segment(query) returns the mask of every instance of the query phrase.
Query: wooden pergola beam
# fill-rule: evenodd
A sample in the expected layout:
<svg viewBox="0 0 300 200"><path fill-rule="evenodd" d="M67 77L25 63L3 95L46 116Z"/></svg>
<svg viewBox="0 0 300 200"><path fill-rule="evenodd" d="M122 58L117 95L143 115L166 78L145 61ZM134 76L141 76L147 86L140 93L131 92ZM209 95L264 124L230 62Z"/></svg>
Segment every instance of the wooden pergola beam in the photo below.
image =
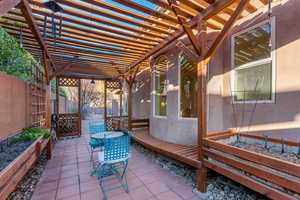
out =
<svg viewBox="0 0 300 200"><path fill-rule="evenodd" d="M113 12L108 12L102 9L97 9L99 8L95 7L92 9L90 9L90 7L84 3L77 2L69 0L56 0L58 3L83 10L94 14L100 16L102 16L116 20L121 21L125 23L130 24L141 27L141 28L146 29L147 29L153 33L162 33L167 34L168 32L167 28L162 28L155 26L149 25L151 24L141 22L128 17L117 14L111 13Z"/></svg>
<svg viewBox="0 0 300 200"><path fill-rule="evenodd" d="M240 2L233 14L231 16L227 23L224 26L222 30L215 40L211 46L208 50L203 59L205 62L206 65L214 55L223 42L226 38L229 33L230 30L234 24L238 19L242 12L248 4L249 2L249 0L240 0Z"/></svg>
<svg viewBox="0 0 300 200"><path fill-rule="evenodd" d="M157 18L150 18L141 14L135 12L122 8L116 6L112 4L106 3L105 1L93 0L82 0L85 2L93 4L109 10L117 12L128 16L142 20L151 24L156 24L159 26L167 28L171 27L172 28L177 30L179 28L175 25L177 24L171 24L166 21L162 20L157 20Z"/></svg>
<svg viewBox="0 0 300 200"><path fill-rule="evenodd" d="M64 72L65 71L69 69L70 67L71 69L71 66L75 63L73 62L70 63L65 65L59 68L51 75L50 76L50 80L57 76L58 76Z"/></svg>
<svg viewBox="0 0 300 200"><path fill-rule="evenodd" d="M222 0L216 2L208 7L209 8L204 9L202 13L200 13L190 21L186 24L191 28L194 28L198 23L199 21L206 20L215 15L225 8L232 4L233 3L237 1L235 0ZM134 68L139 64L162 49L186 33L185 32L184 30L180 29L173 34L168 37L159 44L152 49L146 54L136 61L131 64L128 68L126 72L130 71Z"/></svg>
<svg viewBox="0 0 300 200"><path fill-rule="evenodd" d="M169 21L169 23L172 23L177 24L177 22L176 17L169 15L165 14L142 5L134 2L135 1L127 0L112 0L116 2L117 2L126 6L140 11L162 19ZM154 0L156 1L158 0Z"/></svg>
<svg viewBox="0 0 300 200"><path fill-rule="evenodd" d="M27 0L21 0L21 3L17 5L21 10L27 23L36 39L45 55L45 59L49 59L50 63L54 64L53 63L51 60L51 58L46 45L44 42L37 25L33 16L31 8ZM49 80L48 67L47 65L44 65L45 71L46 80ZM49 82L46 83L49 84Z"/></svg>
<svg viewBox="0 0 300 200"><path fill-rule="evenodd" d="M228 35L230 31L234 24L241 14L246 7L250 0L240 0L237 7L213 43L209 48L205 54L201 56L201 58L197 65L197 72L198 88L199 88L197 104L199 105L198 110L198 135L199 155L199 159L203 164L205 159L203 150L204 148L204 144L203 140L207 135L207 115L206 111L207 103L207 91L206 93L207 86L206 82L207 70L207 64L214 55ZM206 184L207 168L203 165L198 171L197 169L198 188L200 192L206 192ZM202 26L198 26L200 30L200 39L202 42L202 51L205 51L206 43L207 39L206 38L207 34L205 34L206 30L205 24L200 25Z"/></svg>
<svg viewBox="0 0 300 200"><path fill-rule="evenodd" d="M168 0L170 6L177 18L184 31L187 35L193 46L199 56L201 55L201 50L200 43L197 39L192 29L185 21L181 16L180 13L181 12L177 6L175 6L175 2L177 1L172 0Z"/></svg>
<svg viewBox="0 0 300 200"><path fill-rule="evenodd" d="M199 58L199 55L198 54L194 52L190 49L182 42L181 41L177 43L176 46L185 54L195 62L198 62Z"/></svg>

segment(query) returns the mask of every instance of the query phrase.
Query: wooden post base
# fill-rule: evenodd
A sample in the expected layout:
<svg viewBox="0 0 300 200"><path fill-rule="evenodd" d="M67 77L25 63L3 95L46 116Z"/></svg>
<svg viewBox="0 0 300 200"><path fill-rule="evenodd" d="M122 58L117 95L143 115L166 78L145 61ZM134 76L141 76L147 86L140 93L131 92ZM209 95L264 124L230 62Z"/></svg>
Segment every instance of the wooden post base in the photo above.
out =
<svg viewBox="0 0 300 200"><path fill-rule="evenodd" d="M207 172L207 168L205 167L203 167L201 168L196 171L197 177L198 190L203 193L207 192L206 191L206 184Z"/></svg>
<svg viewBox="0 0 300 200"><path fill-rule="evenodd" d="M52 138L50 138L47 144L46 151L46 157L49 161L52 157Z"/></svg>

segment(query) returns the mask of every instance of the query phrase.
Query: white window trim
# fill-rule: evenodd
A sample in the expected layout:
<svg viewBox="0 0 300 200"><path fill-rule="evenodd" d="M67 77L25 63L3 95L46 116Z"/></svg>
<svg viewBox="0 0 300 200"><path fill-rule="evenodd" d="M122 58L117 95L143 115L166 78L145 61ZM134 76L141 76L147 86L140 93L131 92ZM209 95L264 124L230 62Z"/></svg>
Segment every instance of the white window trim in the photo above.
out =
<svg viewBox="0 0 300 200"><path fill-rule="evenodd" d="M260 103L275 103L276 87L276 28L275 17L274 15L271 19L265 20L261 22L242 31L236 33L231 36L231 63L230 82L232 91L230 92L232 93L231 102L234 104L249 103L247 104ZM271 51L271 57L269 58L263 59L242 65L237 68L238 69L243 69L251 67L256 66L259 64L263 64L267 63L272 62L272 76L271 74L272 80L271 79L272 86L272 90L271 99L269 100L253 100L241 101L237 101L234 99L234 95L235 85L234 87L235 79L234 58L234 47L235 37L244 33L248 32L248 31L264 24L268 23L269 22L271 26L271 44L272 42Z"/></svg>
<svg viewBox="0 0 300 200"><path fill-rule="evenodd" d="M153 118L163 118L163 119L167 118L168 112L168 106L166 109L166 113L165 117L164 115L156 115L155 112L155 96L156 92L155 87L155 73L156 69L157 61L163 57L164 58L167 60L167 64L166 69L167 67L166 78L167 82L168 80L168 74L169 64L168 60L166 56L162 55L163 56L159 56L156 60L155 58L154 70L152 72L152 89L153 87L152 97L153 101L152 106ZM168 87L167 90L167 98L166 102L168 99Z"/></svg>
<svg viewBox="0 0 300 200"><path fill-rule="evenodd" d="M190 120L194 121L199 119L196 117L182 117L180 113L181 111L181 71L180 56L183 56L181 55L185 53L184 52L180 52L178 55L178 96L177 94L178 98L178 110L177 115L178 113L178 119L181 120ZM185 55L188 57L186 54Z"/></svg>

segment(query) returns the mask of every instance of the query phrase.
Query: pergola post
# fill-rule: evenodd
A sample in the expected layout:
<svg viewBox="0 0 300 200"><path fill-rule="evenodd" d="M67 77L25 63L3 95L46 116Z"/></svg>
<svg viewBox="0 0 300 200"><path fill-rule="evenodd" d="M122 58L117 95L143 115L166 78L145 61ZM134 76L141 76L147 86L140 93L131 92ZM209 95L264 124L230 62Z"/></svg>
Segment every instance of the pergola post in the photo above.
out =
<svg viewBox="0 0 300 200"><path fill-rule="evenodd" d="M207 68L206 64L205 64L202 59L197 65L197 71L198 91L197 95L198 113L198 133L197 131L198 139L198 145L199 147L198 158L201 162L202 163L201 168L197 170L197 176L198 190L201 192L206 192L206 186L207 168L203 165L204 161L203 145L203 139L208 136L207 135L207 86L206 82ZM201 41L201 46L198 48L201 49L202 56L205 52L207 45L207 31L206 22L202 21L204 22L200 22L199 29L199 33L200 31L199 37Z"/></svg>
<svg viewBox="0 0 300 200"><path fill-rule="evenodd" d="M131 132L132 128L132 89L133 81L131 81L133 80L129 81L128 86L128 130L130 130Z"/></svg>
<svg viewBox="0 0 300 200"><path fill-rule="evenodd" d="M77 80L79 81L78 92L78 114L79 120L78 124L79 122L78 128L79 128L78 132L78 136L81 136L82 132L81 127L81 79Z"/></svg>
<svg viewBox="0 0 300 200"><path fill-rule="evenodd" d="M123 109L122 102L123 104L122 99L122 86L120 89L119 102L120 102L119 105L119 109L120 115L121 117L123 113Z"/></svg>
<svg viewBox="0 0 300 200"><path fill-rule="evenodd" d="M125 78L126 81L128 85L128 130L132 131L132 112L133 114L132 109L132 93L133 85L135 80L140 67L140 64L133 73L134 74L130 74L128 79Z"/></svg>
<svg viewBox="0 0 300 200"><path fill-rule="evenodd" d="M229 5L233 2L229 0L227 1L219 1L220 3L206 9L207 12L204 13L196 24L199 32L199 40L197 39L192 30L193 26L196 26L187 23L182 19L178 9L177 9L173 0L168 0L171 8L177 17L179 23L180 23L197 53L199 57L199 61L197 64L198 95L197 101L198 107L198 144L199 148L198 157L199 161L201 161L202 165L197 171L197 176L198 190L201 192L206 192L206 183L207 169L204 163L205 156L203 150L204 148L203 139L207 137L207 115L206 110L207 104L206 81L207 65L210 60L219 48L224 40L225 40L230 30L246 6L249 0L240 0L238 6L224 26L222 30L214 41L212 45L206 51L207 45L207 38L206 21L209 16L225 7L225 5Z"/></svg>
<svg viewBox="0 0 300 200"><path fill-rule="evenodd" d="M51 87L50 85L46 85L46 88L45 93L46 91L45 100L46 116L46 120L45 127L48 129L52 128L51 127Z"/></svg>
<svg viewBox="0 0 300 200"><path fill-rule="evenodd" d="M107 120L107 80L105 80L104 83L104 122L106 126Z"/></svg>
<svg viewBox="0 0 300 200"><path fill-rule="evenodd" d="M48 75L48 63L46 53L45 51L42 51L42 56L43 66L45 70L45 80L46 84L45 93L46 91L45 99L46 117L46 122L45 124L46 128L50 129L51 127L51 87Z"/></svg>

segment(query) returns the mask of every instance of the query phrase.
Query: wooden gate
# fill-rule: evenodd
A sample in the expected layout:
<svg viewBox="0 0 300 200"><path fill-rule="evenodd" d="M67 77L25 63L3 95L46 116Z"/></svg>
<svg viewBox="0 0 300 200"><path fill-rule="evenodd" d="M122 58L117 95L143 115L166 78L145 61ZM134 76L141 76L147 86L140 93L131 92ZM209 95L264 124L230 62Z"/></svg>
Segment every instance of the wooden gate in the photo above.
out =
<svg viewBox="0 0 300 200"><path fill-rule="evenodd" d="M80 113L81 109L80 107L81 91L81 80L77 78L57 77L56 82L56 96L57 102L56 107L57 105L58 123L57 136L59 137L74 136L80 136L81 134L81 117ZM60 113L61 108L60 110L59 92L59 88L61 87L68 87L77 88L78 94L76 98L77 106L77 111L75 112Z"/></svg>

